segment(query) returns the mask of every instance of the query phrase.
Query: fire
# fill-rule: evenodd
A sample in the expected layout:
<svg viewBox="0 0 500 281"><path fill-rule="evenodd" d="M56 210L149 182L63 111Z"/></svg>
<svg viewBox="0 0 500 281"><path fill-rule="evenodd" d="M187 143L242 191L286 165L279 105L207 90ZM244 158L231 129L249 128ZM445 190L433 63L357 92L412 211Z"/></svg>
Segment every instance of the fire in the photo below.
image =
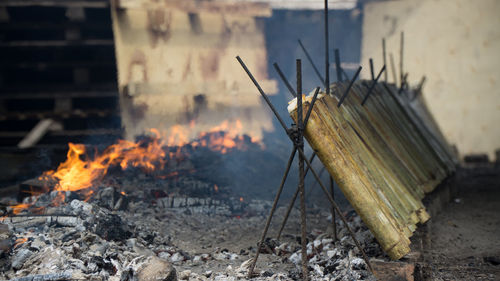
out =
<svg viewBox="0 0 500 281"><path fill-rule="evenodd" d="M24 237L25 238L20 238L16 239L14 243L13 248L16 248L22 244L28 241L28 238Z"/></svg>
<svg viewBox="0 0 500 281"><path fill-rule="evenodd" d="M15 206L10 206L12 209L13 210L12 213L17 215L18 214L23 210L26 209L31 206L31 204L23 203L22 204L14 205Z"/></svg>
<svg viewBox="0 0 500 281"><path fill-rule="evenodd" d="M58 181L53 190L66 191L77 191L86 190L85 194L90 195L89 188L93 186L95 182L101 179L106 175L109 168L118 165L124 170L131 166L135 167L139 167L149 171L164 167L166 153L163 149L163 143L160 138L157 130L151 130L154 136L152 141L145 146L144 141L134 142L121 140L105 149L102 153L97 153L93 158L89 157L85 145L69 143L69 148L66 161L60 164L57 170L45 172L42 178L53 178Z"/></svg>
<svg viewBox="0 0 500 281"><path fill-rule="evenodd" d="M48 182L55 182L54 186L48 190L79 192L87 199L95 192L92 188L107 174L110 167L120 167L123 171L130 167L136 167L148 172L165 169L164 168L170 158L176 160L184 158L186 152L181 149L184 145L189 145L194 148L205 147L223 154L233 149L246 149L245 137L241 135L243 127L241 121L237 120L232 122L226 121L198 135L192 140L192 132L195 124L193 122L188 126L177 125L172 127L168 131L162 132L156 129L151 129L149 138L140 140L136 142L121 140L100 152L96 151L90 153L85 145L81 144L69 143L69 147L66 160L59 165L57 169L46 172L39 178ZM29 204L20 204L12 207L13 213L17 214L31 205ZM170 171L163 175L157 175L158 178L167 178L179 176L179 171ZM64 192L60 192L59 197L52 203L57 204L64 201ZM257 139L247 139L253 142L257 144ZM219 188L215 186L215 192Z"/></svg>

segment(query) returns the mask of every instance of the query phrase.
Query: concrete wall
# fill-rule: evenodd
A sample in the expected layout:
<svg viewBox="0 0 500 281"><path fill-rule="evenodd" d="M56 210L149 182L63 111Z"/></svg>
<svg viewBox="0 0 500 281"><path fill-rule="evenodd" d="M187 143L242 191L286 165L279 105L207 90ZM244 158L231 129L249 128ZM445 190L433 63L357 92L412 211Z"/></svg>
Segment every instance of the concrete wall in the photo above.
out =
<svg viewBox="0 0 500 281"><path fill-rule="evenodd" d="M408 72L411 86L417 84L424 74L428 79L424 87L424 96L441 129L450 143L456 144L461 154L487 152L493 159L494 151L500 147L500 0L423 0L419 1L401 0L367 3L364 7L364 15L362 49L362 65L368 65L368 58L373 57L376 69L382 67L382 55L381 38L386 37L387 53L392 51L399 71L399 52L400 32L405 31L404 55L404 72ZM364 77L368 77L369 73L365 70ZM389 71L389 82L393 74Z"/></svg>

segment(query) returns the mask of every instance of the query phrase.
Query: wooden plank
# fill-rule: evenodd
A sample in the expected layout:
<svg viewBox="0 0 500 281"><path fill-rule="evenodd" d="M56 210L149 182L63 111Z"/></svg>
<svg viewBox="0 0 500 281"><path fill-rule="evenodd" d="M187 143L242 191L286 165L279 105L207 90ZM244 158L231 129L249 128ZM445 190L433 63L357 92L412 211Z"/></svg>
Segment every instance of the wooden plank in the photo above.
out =
<svg viewBox="0 0 500 281"><path fill-rule="evenodd" d="M117 0L117 8L124 9L154 9L161 8L174 9L189 13L210 13L221 14L242 15L251 16L270 17L272 12L269 5L265 3L255 3L236 1L208 1L186 0L181 1L175 0L151 1L149 0Z"/></svg>
<svg viewBox="0 0 500 281"><path fill-rule="evenodd" d="M36 68L40 69L55 68L64 68L87 67L95 67L112 66L116 65L114 61L39 61L35 62L5 62L0 65L0 69L19 68Z"/></svg>
<svg viewBox="0 0 500 281"><path fill-rule="evenodd" d="M35 145L49 130L53 129L56 124L56 122L52 119L43 119L38 122L33 129L17 144L18 148L23 149L29 148ZM59 122L59 126L62 130L62 126Z"/></svg>
<svg viewBox="0 0 500 281"><path fill-rule="evenodd" d="M118 97L118 91L76 91L72 92L51 92L29 93L0 93L0 100L25 99L46 99L67 98L98 98L103 97L101 98L112 97Z"/></svg>
<svg viewBox="0 0 500 281"><path fill-rule="evenodd" d="M0 43L0 47L55 47L78 46L110 46L114 45L114 41L110 39L90 39L86 40L73 40L69 41L65 40L49 40L45 41L41 40L24 41L20 41L2 42Z"/></svg>
<svg viewBox="0 0 500 281"><path fill-rule="evenodd" d="M88 118L94 116L103 117L116 115L118 117L119 111L115 109L104 110L98 109L92 109L82 110L76 109L76 110L65 112L48 111L18 112L9 112L0 114L0 121L9 120L16 120L37 119L52 118L65 119L77 117L84 118Z"/></svg>
<svg viewBox="0 0 500 281"><path fill-rule="evenodd" d="M0 2L0 6L14 7L35 6L63 7L76 7L97 8L107 8L109 5L109 1L103 0L88 0L84 1L80 0L2 0Z"/></svg>
<svg viewBox="0 0 500 281"><path fill-rule="evenodd" d="M53 136L78 136L99 135L106 135L119 136L123 133L121 129L92 129L90 130L66 130L50 132L49 134ZM30 132L22 131L0 131L0 138L21 138L26 136Z"/></svg>

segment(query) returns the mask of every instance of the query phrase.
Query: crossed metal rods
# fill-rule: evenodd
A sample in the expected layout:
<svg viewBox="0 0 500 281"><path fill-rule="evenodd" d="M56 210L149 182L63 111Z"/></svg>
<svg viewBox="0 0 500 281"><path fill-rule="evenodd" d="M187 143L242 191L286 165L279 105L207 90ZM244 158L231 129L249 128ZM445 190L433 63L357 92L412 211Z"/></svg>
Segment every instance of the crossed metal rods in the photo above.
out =
<svg viewBox="0 0 500 281"><path fill-rule="evenodd" d="M248 276L252 277L258 258L276 208L293 161L297 151L299 151L299 182L298 187L290 204L278 234L278 240L285 225L299 193L301 196L300 200L301 220L301 246L302 268L303 279L308 281L308 267L306 242L306 223L304 179L310 169L332 206L332 220L334 231L335 240L336 237L335 211L339 214L350 235L361 253L370 271L373 271L365 252L357 240L345 217L334 200L333 180L330 175L330 194L313 168L311 163L314 159L317 153L313 152L309 161L303 151L304 147L303 132L307 125L311 113L318 96L320 87L316 88L312 101L304 119L303 119L302 96L302 77L301 60L296 60L297 78L297 91L295 91L284 75L277 64L278 63L274 63L274 67L292 96L297 97L297 122L288 128L250 71L238 55L237 59L264 99L293 143L294 147L290 155L286 168L276 195L269 215L266 221L265 227L258 245L256 254L250 265ZM324 80L308 52L300 40L298 40L299 44L313 68L316 74L325 88L326 94L330 94L329 58L328 7L328 1L325 0L324 18L325 32L325 78ZM350 79L341 67L339 49L334 49L337 79L339 83L342 79L342 74L350 81L349 85L339 100L337 106L339 108L349 93L362 68L361 65L357 70L353 78ZM374 73L373 60L370 58L370 67L372 84L368 87L368 91L361 104L363 107L366 102L386 67L385 52L385 41L383 38L383 53L384 65L375 79ZM407 75L403 76L403 33L401 33L400 71L402 76L401 91L403 88L403 83L406 79ZM304 170L304 161L307 165L307 169ZM391 53L391 63L393 63ZM387 73L385 78L387 82Z"/></svg>
<svg viewBox="0 0 500 281"><path fill-rule="evenodd" d="M312 101L302 126L294 126L290 129L287 128L284 122L272 105L267 97L249 71L246 67L241 58L237 57L238 60L258 89L278 119L280 123L294 143L294 149L290 157L276 197L265 227L262 237L258 246L258 250L249 270L249 276L253 273L260 251L261 246L265 239L273 215L277 206L277 200L280 196L297 150L303 147L303 139L301 134L306 126L319 91L319 86L315 92ZM289 205L278 234L279 239L297 198L303 187L303 179L311 169L323 189L324 187L319 178L308 163L307 169L299 168L300 172L300 183ZM276 62L273 66L292 96L297 97L297 93L301 93L301 70L297 72L297 80L298 90L296 92L284 75ZM348 95L353 84L361 70L360 66L357 71L346 90L339 100L338 106L340 106ZM372 79L372 83L362 103L363 106L385 69L385 64L375 79ZM301 46L321 82L326 83L323 79L320 74L304 46L299 40ZM297 99L298 104L299 124L300 120L302 107L302 99ZM311 164L317 154L314 151L309 160L299 161L299 165L305 161ZM334 229L334 234L336 237L335 212L332 212L332 221ZM333 202L333 180L330 176L330 188L331 198ZM361 246L360 251L363 255L367 264L371 270L370 264ZM307 265L303 265L303 272L307 273ZM371 62L371 67L372 77L374 77L373 68L373 63ZM301 69L300 62L298 59L297 68ZM338 58L336 54L337 65L339 65ZM325 86L327 93L330 88ZM304 156L299 155L301 159ZM352 239L356 240L354 235ZM332 209L336 209L334 205ZM358 246L360 244L355 241ZM337 73L340 77L340 72Z"/></svg>
<svg viewBox="0 0 500 281"><path fill-rule="evenodd" d="M298 86L297 93L300 98L297 99L298 107L298 124L292 126L292 128L288 128L283 120L261 87L245 64L238 55L236 58L256 87L272 111L290 139L293 143L294 147L289 158L280 186L277 192L269 215L266 221L266 224L259 243L258 243L256 255L251 264L249 270L249 277L252 276L261 248L267 234L271 220L274 214L293 160L297 151L299 152L300 162L306 163L308 168L312 173L333 207L339 215L356 245L362 254L365 261L369 269L372 270L371 266L365 252L357 240L344 215L324 185L303 151L303 130L306 126L319 92L319 86L316 90L309 108L303 121L301 119L302 110L301 83L299 80L302 74L298 74ZM303 264L303 276L307 280L307 256L302 254ZM301 182L298 187L301 189L301 201L303 201L303 177L305 173L303 169L299 169ZM305 223L302 225L303 239L302 247L304 252L305 244ZM306 215L302 203L301 203L301 217ZM296 65L300 66L300 60L298 60ZM306 264L304 269L304 259Z"/></svg>
<svg viewBox="0 0 500 281"><path fill-rule="evenodd" d="M288 207L283 220L281 226L277 235L277 239L279 239L286 224L291 211L295 203L299 193L299 188L297 188ZM273 66L292 96L296 97L297 95L291 86L289 82L283 74L277 63L274 63ZM377 76L372 82L369 88L367 93L362 102L361 105L364 105L368 99L379 79L381 75L385 70L385 64ZM332 213L333 232L336 240L336 234L335 216L333 211ZM316 154L314 151L309 159L309 161L312 163L315 158ZM330 177L330 191L333 198L333 183ZM317 69L312 60L309 60L313 67L313 68ZM350 89L348 86L347 92L342 96L346 96ZM305 171L305 176L309 171L309 166ZM318 79L323 80L322 78L318 73ZM353 82L357 77L359 75L355 75ZM320 175L324 170L324 166L321 172L320 170ZM306 49L302 46L304 50Z"/></svg>
<svg viewBox="0 0 500 281"><path fill-rule="evenodd" d="M261 238L256 255L251 264L248 276L252 276L261 248L266 236L279 199L297 150L300 152L300 158L305 158L299 161L299 165L305 161L308 165L306 170L299 168L301 181L290 203L278 234L279 239L296 200L303 187L303 179L311 169L313 174L325 193L328 193L327 197L335 210L341 212L333 199L333 180L330 178L330 193L327 192L317 173L312 168L311 164L316 156L314 151L308 161L303 154L303 139L302 132L306 126L319 92L319 87L316 88L311 104L304 120L302 126L293 126L290 129L286 127L285 123L267 97L260 86L238 55L238 60L267 103L294 144L294 148L289 158L285 172L283 176L274 201ZM296 92L284 75L276 62L273 66L292 96L297 97L297 93L301 93L301 71L298 71L297 79L298 89ZM367 100L385 69L385 64L375 79L373 79L366 95L362 102L362 106ZM357 71L346 90L339 101L338 106L342 104L350 91L361 70L360 66ZM344 223L347 227L364 258L366 263L371 271L370 264L366 255L346 223L345 219L341 213L339 213ZM303 44L298 41L321 82L325 83ZM302 99L298 99L298 120L300 124L300 120L302 108ZM371 67L372 77L374 77L373 68L373 63L371 62ZM332 220L335 230L334 212L332 214ZM303 272L307 273L307 264L305 271L303 263ZM336 54L336 62L339 66L338 57ZM300 70L300 59L297 65ZM339 76L341 72L338 72ZM336 237L336 231L334 233Z"/></svg>

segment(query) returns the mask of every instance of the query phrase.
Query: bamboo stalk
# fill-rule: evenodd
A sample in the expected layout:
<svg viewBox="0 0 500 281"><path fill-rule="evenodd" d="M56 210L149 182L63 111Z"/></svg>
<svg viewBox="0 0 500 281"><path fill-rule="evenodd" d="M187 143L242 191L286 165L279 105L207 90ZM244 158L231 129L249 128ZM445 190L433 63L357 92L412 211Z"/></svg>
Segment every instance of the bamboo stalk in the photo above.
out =
<svg viewBox="0 0 500 281"><path fill-rule="evenodd" d="M384 250L394 259L399 259L409 251L409 240L404 232L398 227L399 223L381 197L372 186L371 182L366 176L359 164L359 157L350 151L343 140L354 138L346 135L346 131L341 129L340 115L330 114L337 103L326 104L326 99L333 101L333 97L324 95L316 101L305 134L310 145L314 148L321 148L317 154L344 194L378 240ZM297 114L293 105L291 105L291 116L296 119Z"/></svg>

